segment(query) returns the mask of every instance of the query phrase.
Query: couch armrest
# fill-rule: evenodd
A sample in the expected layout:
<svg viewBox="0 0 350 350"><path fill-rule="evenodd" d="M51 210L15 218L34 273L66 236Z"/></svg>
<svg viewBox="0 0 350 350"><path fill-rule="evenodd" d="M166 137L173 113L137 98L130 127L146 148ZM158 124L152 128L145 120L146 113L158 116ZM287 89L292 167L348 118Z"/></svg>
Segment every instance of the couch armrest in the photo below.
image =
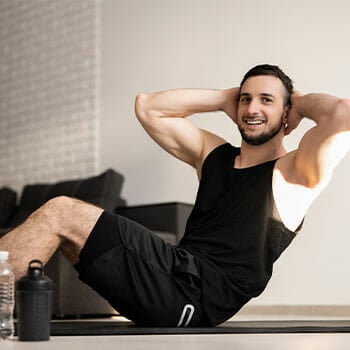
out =
<svg viewBox="0 0 350 350"><path fill-rule="evenodd" d="M12 216L14 211L15 211L16 205L17 195L15 191L7 187L4 187L0 189L0 227L6 227L10 217Z"/></svg>

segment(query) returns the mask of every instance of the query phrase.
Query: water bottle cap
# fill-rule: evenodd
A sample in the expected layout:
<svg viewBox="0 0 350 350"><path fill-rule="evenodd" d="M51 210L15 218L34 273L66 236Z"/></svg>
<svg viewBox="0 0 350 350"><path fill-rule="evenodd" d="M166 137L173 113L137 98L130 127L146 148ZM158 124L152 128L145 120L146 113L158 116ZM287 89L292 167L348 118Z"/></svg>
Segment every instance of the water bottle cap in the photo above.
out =
<svg viewBox="0 0 350 350"><path fill-rule="evenodd" d="M7 251L0 251L0 260L8 260L9 254L9 252Z"/></svg>

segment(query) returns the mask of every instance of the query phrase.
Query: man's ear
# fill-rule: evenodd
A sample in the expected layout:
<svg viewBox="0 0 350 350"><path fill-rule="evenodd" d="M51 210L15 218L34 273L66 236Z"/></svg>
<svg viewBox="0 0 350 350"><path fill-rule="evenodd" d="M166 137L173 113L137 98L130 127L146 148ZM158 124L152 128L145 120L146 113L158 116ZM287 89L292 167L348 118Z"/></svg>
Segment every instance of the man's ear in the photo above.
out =
<svg viewBox="0 0 350 350"><path fill-rule="evenodd" d="M291 107L290 103L289 105L285 106L284 108L283 119L283 123L286 124L288 123L288 117Z"/></svg>

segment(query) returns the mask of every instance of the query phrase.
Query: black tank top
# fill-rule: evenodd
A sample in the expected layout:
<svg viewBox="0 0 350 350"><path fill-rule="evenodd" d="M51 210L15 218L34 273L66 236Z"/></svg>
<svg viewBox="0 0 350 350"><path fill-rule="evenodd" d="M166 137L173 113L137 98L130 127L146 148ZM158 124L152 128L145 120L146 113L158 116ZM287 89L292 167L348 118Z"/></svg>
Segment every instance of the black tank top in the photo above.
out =
<svg viewBox="0 0 350 350"><path fill-rule="evenodd" d="M295 236L295 233L287 229L279 219L272 193L272 178L273 170L276 160L263 163L252 167L241 169L234 169L234 159L241 151L227 143L216 148L205 159L202 169L202 175L194 207L189 217L184 236L179 244L194 254L201 270L203 306L213 325L223 322L234 314L248 301L262 292L265 288L271 276L273 264Z"/></svg>

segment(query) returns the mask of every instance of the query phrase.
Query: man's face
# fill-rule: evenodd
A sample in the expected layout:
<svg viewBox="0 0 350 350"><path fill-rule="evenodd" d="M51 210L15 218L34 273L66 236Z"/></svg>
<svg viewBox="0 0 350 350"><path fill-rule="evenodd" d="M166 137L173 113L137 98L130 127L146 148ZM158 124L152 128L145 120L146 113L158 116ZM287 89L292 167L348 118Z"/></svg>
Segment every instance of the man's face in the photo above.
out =
<svg viewBox="0 0 350 350"><path fill-rule="evenodd" d="M265 143L284 130L284 124L287 115L288 107L284 107L284 99L286 92L285 88L280 80L274 76L263 75L252 77L247 79L241 88L238 106L238 113L237 124L242 137L245 142L252 145L260 145Z"/></svg>

